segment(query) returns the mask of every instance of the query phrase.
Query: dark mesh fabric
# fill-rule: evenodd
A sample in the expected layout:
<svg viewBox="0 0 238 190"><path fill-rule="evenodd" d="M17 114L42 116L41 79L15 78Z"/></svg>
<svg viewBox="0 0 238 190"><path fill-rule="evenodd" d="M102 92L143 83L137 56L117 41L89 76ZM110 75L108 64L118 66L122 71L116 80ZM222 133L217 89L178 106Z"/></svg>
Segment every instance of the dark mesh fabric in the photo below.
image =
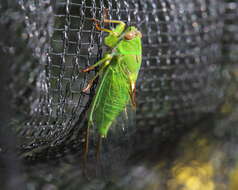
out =
<svg viewBox="0 0 238 190"><path fill-rule="evenodd" d="M1 39L0 47L5 59L9 65L8 72L7 88L9 96L8 104L11 109L11 116L7 125L13 132L12 138L17 150L17 157L21 158L22 162L31 165L25 172L31 174L25 178L31 183L38 175L43 176L36 185L36 189L58 189L47 181L52 181L52 173L43 169L46 163L51 165L50 169L59 176L57 179L65 179L56 184L59 189L77 189L78 185L84 183L83 178L75 182L75 176L81 176L81 165L82 147L84 140L83 132L86 126L86 114L95 92L97 80L89 93L82 93L82 89L87 86L87 82L96 72L82 73L81 70L100 60L105 52L103 41L106 33L97 31L94 24L90 19L95 18L102 20L106 8L109 19L125 21L127 25L133 25L139 28L143 36L143 55L142 66L137 83L137 106L136 113L131 113L129 108L129 122L122 115L114 128L127 127L125 132L110 131L103 150L102 159L105 164L106 174L119 169L121 165L116 163L122 162L138 154L135 150L143 151L149 147L156 149L158 144L170 141L175 143L181 135L192 128L196 128L196 122L203 120L215 113L224 100L228 82L226 75L226 63L235 67L237 60L238 39L237 10L238 5L237 1L209 0L105 0L46 0L42 1L28 0L22 0L17 2L0 2L1 13L0 24L5 38ZM90 141L89 161L94 155L94 141ZM92 128L90 139L94 139L96 129ZM115 27L112 23L103 27ZM96 180L92 185L98 185ZM34 168L36 163L41 165Z"/></svg>
<svg viewBox="0 0 238 190"><path fill-rule="evenodd" d="M75 140L77 145L80 141L80 130L84 121L86 111L94 93L92 89L89 95L81 92L87 81L94 73L83 74L79 71L94 63L102 57L104 51L103 44L103 38L105 34L96 30L91 18L103 19L103 12L107 7L110 19L125 21L129 25L135 25L140 29L143 35L143 62L137 85L137 97L136 128L143 133L147 131L155 131L161 138L169 135L171 129L199 119L204 113L213 112L223 96L223 88L216 86L220 78L221 56L221 39L223 32L223 20L224 10L223 3L214 0L206 1L199 0L195 1L135 1L70 1L57 1L53 4L47 1L39 3L33 1L21 2L21 13L24 18L25 30L23 34L27 39L27 46L32 52L32 60L26 60L21 64L12 63L13 78L11 84L14 105L21 118L17 127L19 133L23 138L27 138L27 142L23 142L21 149L26 152L42 146L48 151L60 146L67 146L69 139L73 134L77 134Z"/></svg>

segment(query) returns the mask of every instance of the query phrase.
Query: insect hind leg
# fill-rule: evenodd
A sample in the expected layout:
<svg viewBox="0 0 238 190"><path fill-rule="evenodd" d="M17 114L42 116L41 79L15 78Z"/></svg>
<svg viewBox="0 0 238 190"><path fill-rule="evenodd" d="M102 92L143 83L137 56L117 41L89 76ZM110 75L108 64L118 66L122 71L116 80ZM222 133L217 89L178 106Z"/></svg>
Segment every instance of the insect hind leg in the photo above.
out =
<svg viewBox="0 0 238 190"><path fill-rule="evenodd" d="M86 166L88 154L89 142L89 130L92 125L93 127L93 121L91 120L89 120L88 125L86 129L85 138L84 136L85 140L83 148L83 153L84 165Z"/></svg>
<svg viewBox="0 0 238 190"><path fill-rule="evenodd" d="M85 165L86 165L88 153L89 141L89 127L91 126L87 126L85 137L85 140L83 152L83 156Z"/></svg>
<svg viewBox="0 0 238 190"><path fill-rule="evenodd" d="M96 159L97 163L100 163L101 161L101 154L100 156L102 143L102 138L99 134L98 137L98 141L96 147Z"/></svg>

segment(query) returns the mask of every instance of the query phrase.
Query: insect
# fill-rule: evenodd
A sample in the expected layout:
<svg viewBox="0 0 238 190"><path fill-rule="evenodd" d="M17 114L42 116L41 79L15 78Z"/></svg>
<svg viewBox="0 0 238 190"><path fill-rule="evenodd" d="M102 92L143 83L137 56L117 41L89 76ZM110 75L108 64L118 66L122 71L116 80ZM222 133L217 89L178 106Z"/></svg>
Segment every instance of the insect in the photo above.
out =
<svg viewBox="0 0 238 190"><path fill-rule="evenodd" d="M141 42L142 34L136 27L132 26L127 27L123 21L103 19L103 23L114 23L118 25L112 30L100 27L100 21L96 19L92 19L96 24L96 30L103 31L109 33L104 39L104 44L109 48L108 52L104 54L103 58L93 65L83 70L83 72L89 72L99 66L99 69L95 76L89 81L87 87L83 89L83 93L89 90L93 84L94 80L99 76L99 83L96 89L96 93L93 99L88 112L88 123L85 153L86 155L88 151L88 137L89 129L93 124L98 130L100 140L106 137L111 125L120 113L125 109L126 105L130 102L134 108L136 107L135 98L135 90L136 82L141 65L142 55L142 46Z"/></svg>

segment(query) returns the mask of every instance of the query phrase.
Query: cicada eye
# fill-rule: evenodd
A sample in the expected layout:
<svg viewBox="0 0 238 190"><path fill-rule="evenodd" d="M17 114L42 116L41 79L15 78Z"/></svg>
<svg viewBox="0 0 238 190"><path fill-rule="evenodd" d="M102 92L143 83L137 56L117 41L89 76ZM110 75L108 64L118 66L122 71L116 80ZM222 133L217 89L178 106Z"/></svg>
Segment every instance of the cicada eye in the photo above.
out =
<svg viewBox="0 0 238 190"><path fill-rule="evenodd" d="M134 31L129 31L131 32L127 32L124 37L126 40L130 40L134 38L135 38L136 34Z"/></svg>
<svg viewBox="0 0 238 190"><path fill-rule="evenodd" d="M138 35L141 39L142 37L142 33L139 31L137 31L137 37Z"/></svg>

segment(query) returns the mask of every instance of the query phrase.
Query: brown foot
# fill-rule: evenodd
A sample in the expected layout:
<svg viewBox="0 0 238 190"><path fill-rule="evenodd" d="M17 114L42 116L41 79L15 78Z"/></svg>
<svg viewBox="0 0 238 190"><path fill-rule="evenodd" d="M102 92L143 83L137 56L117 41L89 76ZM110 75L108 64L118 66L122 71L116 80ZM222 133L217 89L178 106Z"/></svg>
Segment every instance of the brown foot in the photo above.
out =
<svg viewBox="0 0 238 190"><path fill-rule="evenodd" d="M82 92L86 92L92 87L93 83L93 81L89 81L87 87L82 90Z"/></svg>

